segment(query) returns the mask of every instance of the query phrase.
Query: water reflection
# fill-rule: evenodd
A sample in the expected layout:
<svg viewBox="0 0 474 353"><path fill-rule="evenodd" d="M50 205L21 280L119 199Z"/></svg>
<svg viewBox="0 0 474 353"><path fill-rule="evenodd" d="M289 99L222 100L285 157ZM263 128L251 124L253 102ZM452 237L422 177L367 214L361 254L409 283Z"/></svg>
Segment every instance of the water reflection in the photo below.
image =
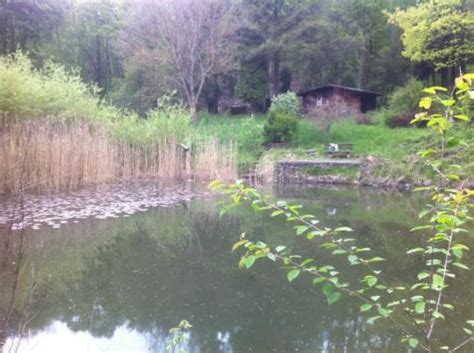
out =
<svg viewBox="0 0 474 353"><path fill-rule="evenodd" d="M169 329L183 319L191 321L193 326L187 345L188 352L212 353L219 352L401 352L397 334L386 322L369 328L359 313L358 304L347 299L332 308L326 305L318 288L314 288L303 278L289 285L281 271L267 263L259 263L251 272L237 269L238 255L230 253L231 245L243 230L250 236L274 244L284 242L298 253L322 257L321 249L293 237L288 238L284 222L268 222L267 218L242 209L221 218L212 200L188 200L168 208L157 207L127 218L92 219L53 230L47 228L2 234L2 244L9 243L9 247L3 247L0 273L2 280L0 306L2 320L3 352L64 352L164 352ZM349 225L359 230L356 235L360 241L376 246L389 260L386 272L404 282L419 264L410 259L399 260L400 250L417 240L405 235L415 216L410 213L420 200L405 194L366 194L359 190L332 190L304 191L306 205L329 225ZM466 316L474 312L471 300L457 300ZM280 193L281 197L299 199L301 191L287 190ZM326 213L329 208L337 208L337 213L333 215ZM443 335L451 336L451 328L446 326Z"/></svg>

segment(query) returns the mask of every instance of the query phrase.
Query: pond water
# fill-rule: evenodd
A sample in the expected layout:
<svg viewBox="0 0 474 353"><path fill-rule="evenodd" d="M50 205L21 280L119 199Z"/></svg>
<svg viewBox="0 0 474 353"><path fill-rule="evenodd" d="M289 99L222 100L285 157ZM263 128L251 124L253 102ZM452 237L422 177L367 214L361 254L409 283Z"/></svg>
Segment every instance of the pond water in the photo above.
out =
<svg viewBox="0 0 474 353"><path fill-rule="evenodd" d="M26 197L24 213L15 215L14 231L9 232L5 224L15 208L15 200L0 199L0 345L2 352L137 352L164 352L170 329L186 318L193 325L185 347L188 353L294 352L403 352L397 330L388 322L379 321L371 327L360 313L358 301L344 296L337 305L327 306L319 287L313 286L309 278L301 277L289 284L285 272L269 262L259 262L250 270L238 270L239 254L229 251L243 231L250 237L274 245L285 244L296 253L330 261L316 241L310 242L297 238L285 223L241 208L220 218L216 198L212 198L204 189L188 185L154 185L116 186L49 197ZM288 187L272 191L277 197L301 203L327 226L351 226L359 244L368 244L387 260L383 269L386 276L401 284L412 281L415 272L422 264L403 251L417 243L417 237L407 231L418 222L416 215L424 203L424 197L416 194L393 193L364 189L323 188L293 189ZM448 344L458 343L461 338L454 328L474 315L473 282L467 271L459 273L458 287L450 288L450 299L465 317L449 317L436 334ZM357 269L348 267L346 258L336 258L338 268L344 268L349 280ZM458 352L473 352L472 346Z"/></svg>

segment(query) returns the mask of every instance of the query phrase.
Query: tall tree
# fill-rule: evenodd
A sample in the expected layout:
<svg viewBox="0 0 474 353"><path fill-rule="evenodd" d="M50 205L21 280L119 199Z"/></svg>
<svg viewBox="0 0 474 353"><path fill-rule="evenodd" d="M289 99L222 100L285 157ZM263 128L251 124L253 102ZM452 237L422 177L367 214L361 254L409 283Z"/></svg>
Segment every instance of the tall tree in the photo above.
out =
<svg viewBox="0 0 474 353"><path fill-rule="evenodd" d="M50 40L55 30L61 25L63 18L63 14L61 8L62 1L45 0L41 1L25 0L21 1L17 0L0 0L0 54L6 54L11 53L19 49L28 50L34 52L38 50L39 45L45 41Z"/></svg>
<svg viewBox="0 0 474 353"><path fill-rule="evenodd" d="M73 10L70 20L72 28L69 33L68 44L66 50L72 46L77 48L77 54L76 62L81 68L82 75L86 81L95 83L102 88L105 94L111 87L111 83L116 60L116 51L113 46L120 29L121 23L121 8L117 3L111 0L96 0L83 3L79 3Z"/></svg>
<svg viewBox="0 0 474 353"><path fill-rule="evenodd" d="M405 10L397 9L390 17L390 21L402 29L402 39L404 47L403 55L416 63L427 63L433 65L436 70L441 70L443 85L448 85L449 69L462 68L474 58L474 15L472 2L464 0L432 0L428 2L422 2Z"/></svg>
<svg viewBox="0 0 474 353"><path fill-rule="evenodd" d="M293 30L304 16L305 9L311 1L271 0L243 0L241 3L242 25L239 31L239 37L240 43L244 45L247 53L243 59L245 61L258 61L262 58L265 60L267 72L268 96L271 97L279 93L280 89L280 77L281 63L284 57L288 52L288 42L291 41Z"/></svg>
<svg viewBox="0 0 474 353"><path fill-rule="evenodd" d="M182 91L190 109L194 123L198 123L198 103L205 83L211 76L226 71L231 67L233 60L232 52L229 45L229 39L232 34L232 8L229 1L221 0L163 0L143 2L139 5L143 7L140 35L134 37L140 41L138 45L144 50L154 49L157 55L156 63L169 70L169 77Z"/></svg>

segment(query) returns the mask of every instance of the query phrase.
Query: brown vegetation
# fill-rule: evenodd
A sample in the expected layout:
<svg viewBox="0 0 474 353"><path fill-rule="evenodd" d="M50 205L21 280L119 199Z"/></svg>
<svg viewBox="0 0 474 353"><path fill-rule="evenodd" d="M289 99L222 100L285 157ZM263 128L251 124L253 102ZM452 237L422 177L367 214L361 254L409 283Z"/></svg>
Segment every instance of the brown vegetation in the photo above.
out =
<svg viewBox="0 0 474 353"><path fill-rule="evenodd" d="M216 178L230 179L235 177L237 173L235 151L232 145L222 146L216 139L195 143L188 152L179 144L176 138L171 137L152 144L134 144L114 138L100 127L82 122L62 122L52 119L41 119L22 121L5 119L0 125L0 193L14 193L21 187L19 184L22 177L25 182L24 189L46 192L55 192L75 189L83 185L98 184L118 180L130 180L140 178L152 178L169 179L192 178L202 180L210 180Z"/></svg>

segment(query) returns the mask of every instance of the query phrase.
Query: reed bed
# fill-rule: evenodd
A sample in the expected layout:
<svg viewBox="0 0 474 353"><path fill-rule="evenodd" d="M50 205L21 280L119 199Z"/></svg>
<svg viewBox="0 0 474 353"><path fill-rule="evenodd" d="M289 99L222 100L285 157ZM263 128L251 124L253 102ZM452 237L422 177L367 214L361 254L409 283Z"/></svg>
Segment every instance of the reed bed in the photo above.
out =
<svg viewBox="0 0 474 353"><path fill-rule="evenodd" d="M230 180L237 176L236 151L232 143L222 144L216 139L208 139L193 143L191 149L187 151L180 144L180 139L175 136L161 137L153 142L142 143L130 142L115 136L100 126L82 121L63 121L52 118L26 120L4 119L0 123L0 193L15 193L21 188L36 191L49 193L74 190L81 186L99 184L122 180L127 181L142 179L187 179L191 178L203 181L207 181L217 178Z"/></svg>

